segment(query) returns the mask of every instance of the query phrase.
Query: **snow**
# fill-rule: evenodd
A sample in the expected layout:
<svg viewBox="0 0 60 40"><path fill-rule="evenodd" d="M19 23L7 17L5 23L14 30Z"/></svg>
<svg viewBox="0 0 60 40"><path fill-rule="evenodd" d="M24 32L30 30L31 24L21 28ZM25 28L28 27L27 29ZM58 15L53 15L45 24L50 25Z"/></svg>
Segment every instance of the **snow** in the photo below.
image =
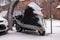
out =
<svg viewBox="0 0 60 40"><path fill-rule="evenodd" d="M38 14L42 16L43 16L42 11L41 13L42 8L35 3L33 2L32 2L27 5L35 10L33 12Z"/></svg>
<svg viewBox="0 0 60 40"><path fill-rule="evenodd" d="M59 5L55 8L60 8L60 5Z"/></svg>
<svg viewBox="0 0 60 40"><path fill-rule="evenodd" d="M0 0L0 6L4 6L9 4L10 2L7 0Z"/></svg>
<svg viewBox="0 0 60 40"><path fill-rule="evenodd" d="M31 7L36 10L42 10L42 8L38 6L35 2L32 2L27 5L30 7Z"/></svg>
<svg viewBox="0 0 60 40"><path fill-rule="evenodd" d="M18 10L14 10L13 15L13 17L19 15L24 15L20 13L22 13L22 12ZM7 16L7 12L8 12L6 9L5 11L1 11L0 14L1 17L6 17Z"/></svg>
<svg viewBox="0 0 60 40"><path fill-rule="evenodd" d="M5 6L6 4L5 3L1 3L0 6Z"/></svg>
<svg viewBox="0 0 60 40"><path fill-rule="evenodd" d="M0 16L3 17L5 17L6 16L8 11L2 11L1 13L0 11Z"/></svg>
<svg viewBox="0 0 60 40"><path fill-rule="evenodd" d="M52 23L53 33L56 32L58 31L57 30L58 30L60 30L59 26L60 28L60 20L54 20L53 18ZM50 19L44 21L46 21L47 29L46 27L46 32L49 33L51 32L51 23ZM57 29L56 31L55 28L56 29ZM49 31L48 32L48 30L49 30Z"/></svg>
<svg viewBox="0 0 60 40"><path fill-rule="evenodd" d="M17 30L9 31L8 34L1 36L0 35L0 40L60 40L60 27L59 23L60 25L60 20L53 20L53 32L54 33L50 34L50 27L51 29L50 25L50 21L51 23L50 19L47 19L45 20L47 25L46 29L46 33L45 36L40 36L36 33L38 32L19 32L21 33L17 32L15 31Z"/></svg>

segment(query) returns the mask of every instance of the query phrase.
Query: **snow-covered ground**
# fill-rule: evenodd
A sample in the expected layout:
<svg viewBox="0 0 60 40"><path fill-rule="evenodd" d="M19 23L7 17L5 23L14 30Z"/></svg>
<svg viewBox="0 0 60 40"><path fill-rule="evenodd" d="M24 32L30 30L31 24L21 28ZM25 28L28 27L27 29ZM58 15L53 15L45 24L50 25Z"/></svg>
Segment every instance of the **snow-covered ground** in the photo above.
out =
<svg viewBox="0 0 60 40"><path fill-rule="evenodd" d="M40 36L35 32L21 32L19 33L13 30L14 31L9 31L8 34L0 36L0 40L60 40L60 20L53 20L53 32L54 33L50 34L50 30L51 32L50 27L51 29L50 25L50 20L48 20L50 19L46 20L47 27L46 28L46 32L45 36Z"/></svg>

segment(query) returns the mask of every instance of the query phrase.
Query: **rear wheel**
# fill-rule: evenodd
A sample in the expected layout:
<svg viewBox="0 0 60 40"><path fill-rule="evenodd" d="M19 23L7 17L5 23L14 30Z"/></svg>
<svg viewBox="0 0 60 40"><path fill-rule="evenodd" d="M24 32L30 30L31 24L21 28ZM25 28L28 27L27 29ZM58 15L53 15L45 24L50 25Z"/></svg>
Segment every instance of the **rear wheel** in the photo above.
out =
<svg viewBox="0 0 60 40"><path fill-rule="evenodd" d="M23 29L19 26L21 25L16 24L16 28L17 32L21 32Z"/></svg>

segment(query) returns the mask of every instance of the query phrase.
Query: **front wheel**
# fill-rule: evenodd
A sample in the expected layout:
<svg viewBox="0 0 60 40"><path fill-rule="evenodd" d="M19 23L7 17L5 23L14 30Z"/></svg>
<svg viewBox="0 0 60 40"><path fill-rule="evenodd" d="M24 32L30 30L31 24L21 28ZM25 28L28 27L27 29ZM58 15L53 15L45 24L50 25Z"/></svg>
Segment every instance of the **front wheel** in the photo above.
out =
<svg viewBox="0 0 60 40"><path fill-rule="evenodd" d="M45 30L41 29L38 30L39 35L43 36L44 34L45 36Z"/></svg>

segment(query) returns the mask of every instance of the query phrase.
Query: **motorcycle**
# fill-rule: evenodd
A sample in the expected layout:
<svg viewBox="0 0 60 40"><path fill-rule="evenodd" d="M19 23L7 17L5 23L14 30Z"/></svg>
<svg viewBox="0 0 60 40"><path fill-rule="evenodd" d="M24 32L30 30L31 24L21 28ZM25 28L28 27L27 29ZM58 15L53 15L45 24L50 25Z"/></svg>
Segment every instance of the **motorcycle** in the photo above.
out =
<svg viewBox="0 0 60 40"><path fill-rule="evenodd" d="M23 30L30 30L34 31L38 30L38 33L41 35L45 35L45 31L44 22L44 17L41 11L43 9L39 7L36 3L32 2L30 3L26 6L25 12L24 10L24 15L20 15L16 16L15 15L16 27L17 32L21 32Z"/></svg>

